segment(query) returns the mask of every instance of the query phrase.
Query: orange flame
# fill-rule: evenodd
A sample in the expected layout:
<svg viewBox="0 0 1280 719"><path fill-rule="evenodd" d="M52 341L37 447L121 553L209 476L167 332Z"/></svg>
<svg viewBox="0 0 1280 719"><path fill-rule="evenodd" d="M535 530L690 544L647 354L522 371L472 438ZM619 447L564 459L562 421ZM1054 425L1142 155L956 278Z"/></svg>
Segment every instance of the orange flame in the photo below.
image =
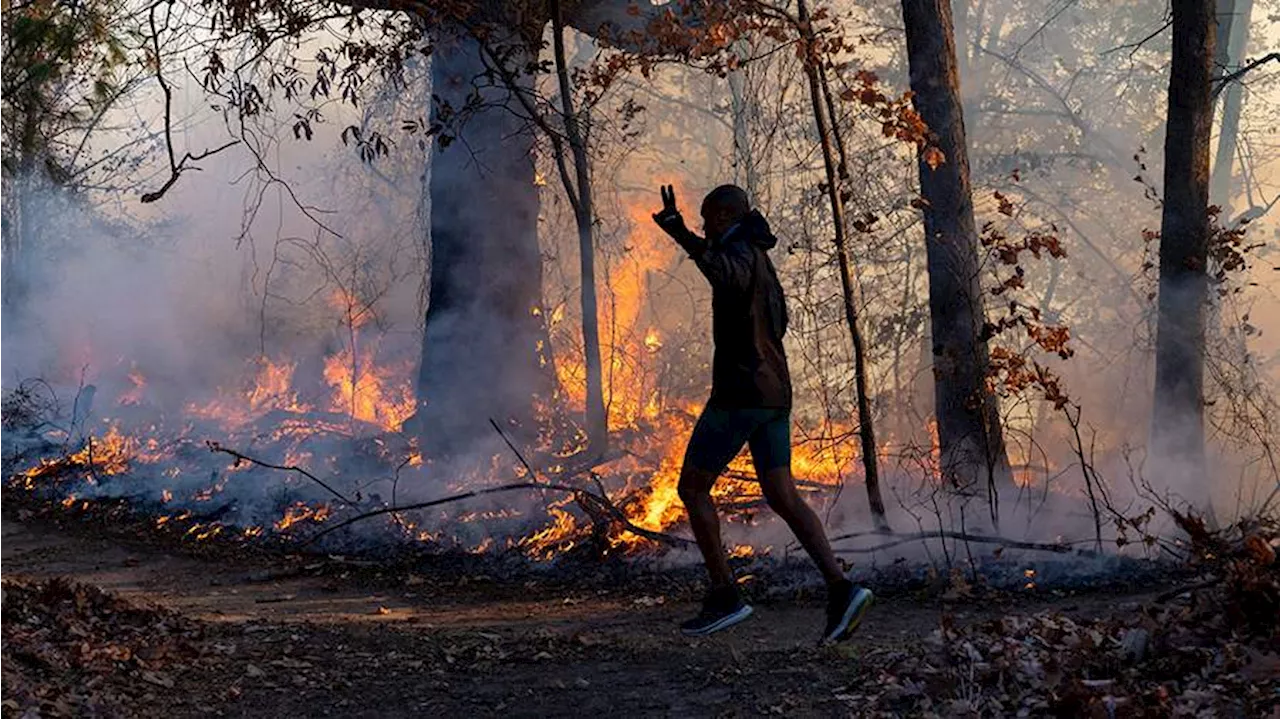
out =
<svg viewBox="0 0 1280 719"><path fill-rule="evenodd" d="M350 350L344 350L325 359L324 377L332 389L331 406L334 411L347 414L355 419L376 424L390 431L398 431L403 423L416 411L416 404L412 388L407 381L395 386L389 372L374 365L370 353L365 353L357 362Z"/></svg>

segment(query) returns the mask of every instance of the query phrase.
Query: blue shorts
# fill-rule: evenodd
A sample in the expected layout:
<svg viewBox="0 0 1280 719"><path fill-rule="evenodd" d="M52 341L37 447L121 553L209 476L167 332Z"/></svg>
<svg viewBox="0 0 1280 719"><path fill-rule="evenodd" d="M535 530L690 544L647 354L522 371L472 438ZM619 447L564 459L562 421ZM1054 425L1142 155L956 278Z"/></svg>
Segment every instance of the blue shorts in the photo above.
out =
<svg viewBox="0 0 1280 719"><path fill-rule="evenodd" d="M786 408L725 408L709 406L704 409L695 426L688 444L684 459L685 465L719 475L737 455L745 444L749 445L753 460L758 471L790 467L791 454L790 441L790 410Z"/></svg>

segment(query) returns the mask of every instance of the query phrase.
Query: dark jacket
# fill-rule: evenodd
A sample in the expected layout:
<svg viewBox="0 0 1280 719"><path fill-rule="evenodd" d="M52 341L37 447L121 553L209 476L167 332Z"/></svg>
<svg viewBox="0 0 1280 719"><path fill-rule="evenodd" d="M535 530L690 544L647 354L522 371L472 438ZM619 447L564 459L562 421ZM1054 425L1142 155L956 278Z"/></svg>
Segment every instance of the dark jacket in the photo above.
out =
<svg viewBox="0 0 1280 719"><path fill-rule="evenodd" d="M790 408L792 400L792 391L783 342L788 320L783 291L767 252L778 243L766 220L758 211L753 211L717 242L711 244L684 228L683 222L668 230L688 253L709 281L713 292L713 338L714 342L713 383L709 405L728 408Z"/></svg>

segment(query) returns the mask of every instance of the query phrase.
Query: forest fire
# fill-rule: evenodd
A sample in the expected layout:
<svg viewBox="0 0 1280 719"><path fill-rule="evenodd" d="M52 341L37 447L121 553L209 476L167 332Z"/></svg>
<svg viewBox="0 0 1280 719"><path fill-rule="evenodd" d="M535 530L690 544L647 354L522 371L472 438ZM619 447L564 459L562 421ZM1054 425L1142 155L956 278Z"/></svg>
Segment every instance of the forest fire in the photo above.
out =
<svg viewBox="0 0 1280 719"><path fill-rule="evenodd" d="M141 367L131 364L115 403L123 417L109 420L107 431L60 461L42 461L21 475L29 488L38 489L42 477L80 471L88 483L120 475L155 475L157 503L169 508L156 525L194 521L193 506L236 502L241 493L228 487L261 480L236 479L247 472L290 470L277 478L285 497L308 491L306 479L322 469L340 478L353 461L352 451L371 439L375 466L389 467L394 478L380 501L387 503L433 466L410 443L390 442L416 408L407 363L380 363L375 353L378 343L353 297L336 291L330 304L343 313L349 341L325 357L318 377L303 379L297 358L261 357L245 365L245 380L237 387L219 387L211 400L186 402L181 420L156 421L150 384ZM602 348L609 424L620 452L596 468L605 481L606 500L616 505L623 520L640 531L667 533L684 521L684 509L676 492L685 443L701 408L706 385L705 369L673 359L684 351L671 343L680 328L663 326L652 314L653 278L668 273L680 257L674 245L647 221L647 209L638 202L628 210L633 222L626 253L612 260L605 270L607 299L602 319L609 340ZM469 509L433 516L388 514L387 528L409 541L452 542L448 522L512 528L495 537L486 529L472 549L502 545L543 561L580 546L594 525L569 497L547 497L542 507L526 512L511 508ZM807 491L835 488L860 472L850 427L831 422L797 431L806 439L795 447L794 468ZM361 508L350 492L332 492L339 502L294 498L240 530L236 536L252 538L271 533L305 538L309 527L326 525ZM568 350L582 341L559 306L550 313L561 407L557 412L581 412L585 399L585 369L579 356ZM715 497L733 516L759 508L763 501L745 452L715 491ZM262 446L260 464L240 458L220 467L194 460L190 449L213 437L226 446ZM463 473L470 479L448 483L459 491L491 485L517 465L510 456L486 461L487 470ZM653 550L653 541L620 525L607 534L611 551L630 553ZM210 538L221 521L197 522L189 537ZM734 550L736 557L752 556L755 550L745 543ZM545 435L544 454L564 438ZM562 464L573 462L573 450L555 461ZM317 381L328 386L328 392L316 392Z"/></svg>
<svg viewBox="0 0 1280 719"><path fill-rule="evenodd" d="M1280 522L1280 292L1269 253L1280 213L1276 2L1078 3L632 0L378 3L215 0L135 5L90 1L6 3L3 14L3 451L5 514L4 711L19 716L408 715L643 713L656 715L1270 716L1280 702Z"/></svg>

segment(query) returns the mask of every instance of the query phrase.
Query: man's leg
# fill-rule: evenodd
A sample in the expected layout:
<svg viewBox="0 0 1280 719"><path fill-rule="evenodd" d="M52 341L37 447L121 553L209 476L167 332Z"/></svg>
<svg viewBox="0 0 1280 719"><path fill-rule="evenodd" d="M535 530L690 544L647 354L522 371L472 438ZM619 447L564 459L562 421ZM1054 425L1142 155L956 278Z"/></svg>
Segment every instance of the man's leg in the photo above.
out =
<svg viewBox="0 0 1280 719"><path fill-rule="evenodd" d="M678 493L689 515L690 523L711 579L711 586L698 616L682 624L681 631L688 636L704 636L726 628L749 617L753 610L742 601L732 575L721 540L718 516L711 495L711 490L720 474L745 443L752 427L739 412L708 407L698 421L687 448L678 488Z"/></svg>
<svg viewBox="0 0 1280 719"><path fill-rule="evenodd" d="M720 473L697 468L686 461L679 480L678 491L689 517L690 525L705 563L713 588L733 586L732 575L721 540L719 519L710 493Z"/></svg>
<svg viewBox="0 0 1280 719"><path fill-rule="evenodd" d="M846 579L833 553L820 518L799 494L790 470L790 425L789 412L780 409L777 416L760 426L749 439L752 456L762 493L770 507L783 519L819 569L828 584Z"/></svg>
<svg viewBox="0 0 1280 719"><path fill-rule="evenodd" d="M793 533L820 570L825 580L830 584L844 579L845 575L832 551L820 518L799 494L789 467L765 469L757 465L756 469L764 496L769 505L787 524Z"/></svg>
<svg viewBox="0 0 1280 719"><path fill-rule="evenodd" d="M826 623L823 633L824 641L834 641L847 638L857 629L871 602L871 591L853 585L837 562L819 517L799 494L790 470L790 430L789 411L780 411L778 415L758 428L749 439L752 453L763 495L771 508L783 518L822 573L828 588Z"/></svg>
<svg viewBox="0 0 1280 719"><path fill-rule="evenodd" d="M733 586L732 576L721 540L719 519L710 492L720 475L745 444L755 427L743 413L735 410L707 407L703 411L694 428L687 446L678 486L678 494L688 513L690 524L710 577L713 588Z"/></svg>

